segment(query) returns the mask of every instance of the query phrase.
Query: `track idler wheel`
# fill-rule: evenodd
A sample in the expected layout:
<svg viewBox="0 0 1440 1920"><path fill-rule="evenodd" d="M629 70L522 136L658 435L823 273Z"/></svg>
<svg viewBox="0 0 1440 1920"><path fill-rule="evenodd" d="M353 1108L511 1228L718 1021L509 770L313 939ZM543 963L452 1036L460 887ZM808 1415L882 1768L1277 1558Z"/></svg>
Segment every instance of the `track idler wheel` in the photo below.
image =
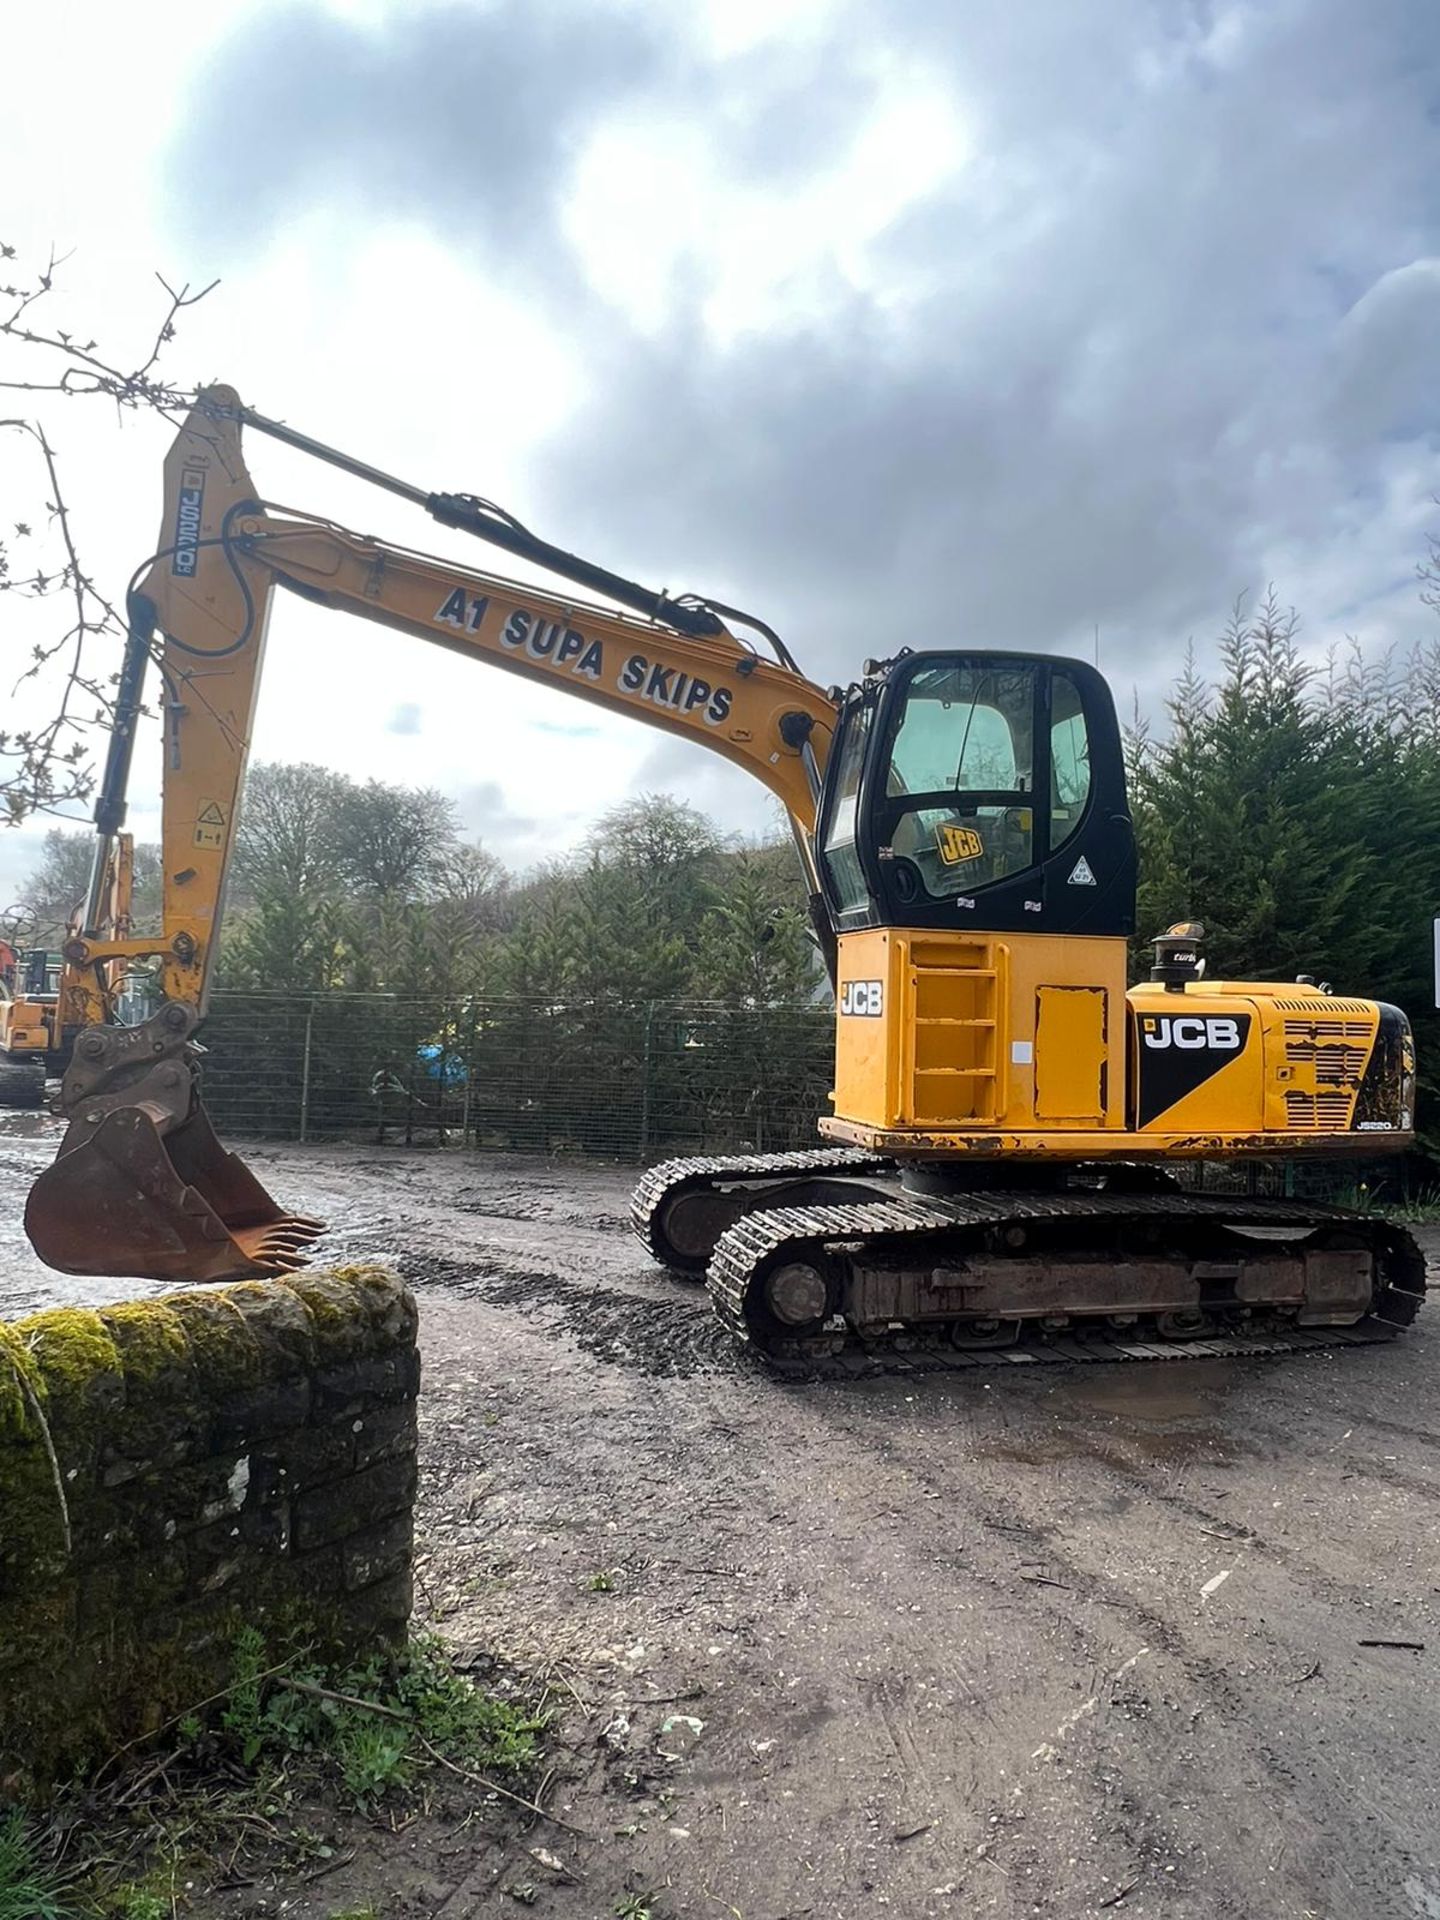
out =
<svg viewBox="0 0 1440 1920"><path fill-rule="evenodd" d="M789 1262L774 1268L764 1279L764 1294L766 1307L777 1323L788 1331L797 1333L815 1328L822 1324L828 1313L830 1290L826 1274L816 1265L806 1262Z"/></svg>
<svg viewBox="0 0 1440 1920"><path fill-rule="evenodd" d="M1023 1324L1017 1319L977 1319L953 1324L950 1333L951 1344L959 1350L984 1350L1010 1347L1019 1343Z"/></svg>
<svg viewBox="0 0 1440 1920"><path fill-rule="evenodd" d="M807 1253L806 1257L779 1261L755 1276L743 1308L754 1339L764 1348L791 1340L811 1340L821 1333L837 1306L839 1283L823 1253Z"/></svg>

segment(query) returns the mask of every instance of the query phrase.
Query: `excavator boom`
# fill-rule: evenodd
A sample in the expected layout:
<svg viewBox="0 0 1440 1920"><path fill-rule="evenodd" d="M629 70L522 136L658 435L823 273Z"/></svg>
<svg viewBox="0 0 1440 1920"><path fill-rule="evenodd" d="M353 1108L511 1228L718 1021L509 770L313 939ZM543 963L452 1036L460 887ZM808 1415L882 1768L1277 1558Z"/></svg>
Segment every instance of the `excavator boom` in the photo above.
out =
<svg viewBox="0 0 1440 1920"><path fill-rule="evenodd" d="M749 771L783 802L792 823L821 925L812 842L820 783L834 725L834 699L804 678L772 634L773 660L737 636L708 602L659 595L539 540L507 516L466 494L427 494L243 408L231 389L214 388L201 395L166 457L161 544L127 602L129 633L96 822L95 874L79 928L66 947L61 1002L71 1010L73 1054L59 1102L69 1123L57 1161L38 1179L27 1204L26 1228L39 1255L61 1271L188 1280L235 1278L278 1272L300 1263L320 1224L281 1208L237 1158L221 1149L200 1101L192 1032L204 1012L213 973L274 589L279 587L597 703L703 745ZM439 519L639 609L626 613L454 564L263 503L245 467L240 432L246 423L414 501ZM159 940L134 936L110 901L146 671L158 659L163 737L163 931ZM159 959L163 1006L140 1027L116 1027L108 984L138 959Z"/></svg>

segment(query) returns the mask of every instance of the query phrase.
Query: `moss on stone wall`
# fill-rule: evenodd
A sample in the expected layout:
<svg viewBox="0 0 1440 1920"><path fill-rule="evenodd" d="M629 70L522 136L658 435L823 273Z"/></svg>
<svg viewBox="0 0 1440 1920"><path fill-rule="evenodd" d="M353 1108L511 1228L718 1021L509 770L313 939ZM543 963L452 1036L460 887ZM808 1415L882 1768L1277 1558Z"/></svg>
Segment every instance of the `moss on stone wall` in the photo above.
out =
<svg viewBox="0 0 1440 1920"><path fill-rule="evenodd" d="M126 1396L122 1355L102 1314L89 1309L67 1308L48 1310L9 1329L20 1338L33 1365L52 1435L59 1431L66 1435L72 1455L86 1456L96 1440L99 1423L122 1408ZM66 1465L80 1464L74 1457Z"/></svg>
<svg viewBox="0 0 1440 1920"><path fill-rule="evenodd" d="M109 1307L99 1316L121 1357L121 1365L128 1387L150 1384L166 1374L190 1372L193 1363L184 1325L166 1301L154 1299Z"/></svg>
<svg viewBox="0 0 1440 1920"><path fill-rule="evenodd" d="M0 1321L0 1441L23 1433L31 1416L29 1395L43 1395L44 1389L38 1378L33 1359L22 1337L14 1328Z"/></svg>
<svg viewBox="0 0 1440 1920"><path fill-rule="evenodd" d="M202 1696L222 1675L236 1628L250 1621L351 1654L373 1634L402 1629L408 1605L409 1513L414 1481L415 1306L408 1292L383 1269L355 1268L174 1295L97 1310L64 1308L0 1327L0 1775L17 1763L39 1771L120 1745ZM404 1536L402 1553L380 1563L368 1537L387 1513ZM394 1432L383 1466L371 1434Z"/></svg>

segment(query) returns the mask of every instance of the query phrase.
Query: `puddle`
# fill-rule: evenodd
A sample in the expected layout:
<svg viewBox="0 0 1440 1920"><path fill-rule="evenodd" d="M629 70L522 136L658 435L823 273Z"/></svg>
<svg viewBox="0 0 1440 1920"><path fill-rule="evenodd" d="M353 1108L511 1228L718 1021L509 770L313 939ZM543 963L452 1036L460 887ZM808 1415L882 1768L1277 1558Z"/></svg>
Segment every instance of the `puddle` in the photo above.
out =
<svg viewBox="0 0 1440 1920"><path fill-rule="evenodd" d="M1233 1360L1167 1360L1149 1364L1080 1370L1056 1381L1050 1403L1067 1402L1093 1412L1107 1413L1137 1423L1162 1425L1174 1421L1212 1416L1219 1402L1244 1380L1243 1369Z"/></svg>
<svg viewBox="0 0 1440 1920"><path fill-rule="evenodd" d="M1030 1403L1029 1416L1050 1416L1043 1433L1009 1431L976 1447L983 1457L1034 1467L1058 1466L1084 1458L1119 1466L1141 1460L1162 1465L1184 1465L1234 1452L1234 1433L1221 1416L1221 1404L1244 1377L1233 1361L1198 1360L1080 1369L1056 1377L1043 1399Z"/></svg>

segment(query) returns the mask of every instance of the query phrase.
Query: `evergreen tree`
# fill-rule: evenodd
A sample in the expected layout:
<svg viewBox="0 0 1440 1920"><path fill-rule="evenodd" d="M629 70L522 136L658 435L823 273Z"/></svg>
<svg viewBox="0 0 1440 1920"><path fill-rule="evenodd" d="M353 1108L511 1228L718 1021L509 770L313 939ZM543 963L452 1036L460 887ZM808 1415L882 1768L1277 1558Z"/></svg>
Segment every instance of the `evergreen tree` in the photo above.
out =
<svg viewBox="0 0 1440 1920"><path fill-rule="evenodd" d="M795 904L799 881L791 854L788 889L781 893L776 860L765 852L731 856L711 886L701 931L696 979L706 1001L713 1003L691 1036L696 1056L687 1063L680 1089L699 1118L699 1136L710 1144L743 1143L762 1149L808 1138L830 1082L831 1043L828 993L805 915Z"/></svg>
<svg viewBox="0 0 1440 1920"><path fill-rule="evenodd" d="M326 895L310 896L266 885L234 927L228 927L222 937L218 974L219 984L226 988L277 994L332 990L345 985L346 925L343 910Z"/></svg>
<svg viewBox="0 0 1440 1920"><path fill-rule="evenodd" d="M1421 649L1401 666L1351 650L1314 671L1299 654L1295 619L1270 597L1250 621L1237 613L1222 639L1219 683L1207 687L1189 660L1168 703L1169 730L1158 740L1133 727L1130 736L1131 789L1140 859L1138 968L1149 966L1144 941L1174 920L1198 918L1206 925L1210 975L1217 978L1283 980L1302 972L1332 982L1339 992L1392 1001L1406 1009L1416 1029L1421 1079L1420 1125L1427 1138L1440 1132L1433 1109L1440 1064L1440 1023L1432 1007L1431 920L1440 909L1440 665L1434 648Z"/></svg>
<svg viewBox="0 0 1440 1920"><path fill-rule="evenodd" d="M1134 765L1134 802L1141 860L1138 933L1143 941L1177 919L1201 919L1206 927L1210 972L1216 977L1282 977L1339 965L1353 948L1354 907L1365 859L1349 826L1354 770L1341 735L1310 696L1311 671L1297 652L1295 616L1282 612L1272 596L1249 622L1237 611L1221 641L1222 674L1217 688L1206 688L1189 660L1169 703L1170 735Z"/></svg>
<svg viewBox="0 0 1440 1920"><path fill-rule="evenodd" d="M802 1002L814 997L822 977L806 914L797 902L801 887L793 856L789 860L789 884L783 892L778 888L774 862L757 850L745 850L728 859L708 886L692 986L697 996L739 1006L758 1007Z"/></svg>

